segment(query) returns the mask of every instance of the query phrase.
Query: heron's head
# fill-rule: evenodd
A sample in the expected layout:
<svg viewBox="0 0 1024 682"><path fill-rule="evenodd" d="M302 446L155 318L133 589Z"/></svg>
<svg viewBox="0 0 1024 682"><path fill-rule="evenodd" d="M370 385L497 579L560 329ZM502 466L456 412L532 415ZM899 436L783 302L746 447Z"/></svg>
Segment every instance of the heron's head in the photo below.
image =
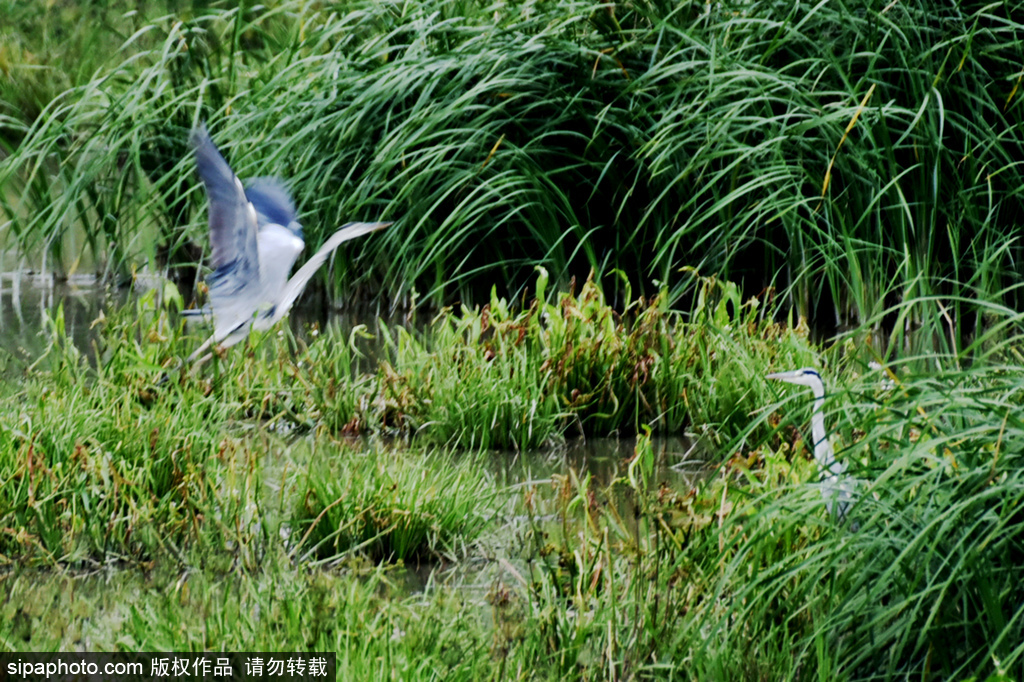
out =
<svg viewBox="0 0 1024 682"><path fill-rule="evenodd" d="M811 387L819 387L823 385L822 379L817 371L812 368L801 368L801 369L779 372L766 375L766 378L782 381L789 383Z"/></svg>

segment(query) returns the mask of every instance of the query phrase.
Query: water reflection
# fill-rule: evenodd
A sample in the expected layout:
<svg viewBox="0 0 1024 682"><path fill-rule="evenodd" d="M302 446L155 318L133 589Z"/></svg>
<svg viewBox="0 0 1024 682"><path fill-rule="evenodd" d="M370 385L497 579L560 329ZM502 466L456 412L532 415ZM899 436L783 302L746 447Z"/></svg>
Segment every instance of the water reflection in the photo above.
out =
<svg viewBox="0 0 1024 682"><path fill-rule="evenodd" d="M568 475L570 469L580 474L590 474L594 486L605 487L627 474L628 460L633 456L636 442L635 437L617 438L575 439L558 448L521 453L506 453L496 459L499 474L509 482L550 480L552 475ZM651 442L657 466L657 482L672 486L688 485L704 468L699 448L688 437L654 437Z"/></svg>
<svg viewBox="0 0 1024 682"><path fill-rule="evenodd" d="M52 317L58 306L64 304L65 331L76 346L84 350L89 348L93 337L91 327L102 309L110 302L122 303L125 299L125 293L100 285L94 276L73 276L59 282L50 274L36 274L25 272L0 272L0 346L20 360L30 362L41 354L47 343L44 320L47 316Z"/></svg>
<svg viewBox="0 0 1024 682"><path fill-rule="evenodd" d="M93 275L75 275L60 280L51 274L39 274L28 271L0 272L0 349L28 365L42 355L49 341L44 319L55 317L58 306L63 305L66 333L74 345L88 357L92 356L93 343L99 333L93 324L102 313L123 305L152 289L163 286L167 281L157 274L138 273L131 287L116 287L103 284ZM288 322L296 338L303 342L329 325L339 338L348 340L357 326L364 325L366 338L359 337L357 345L369 364L377 355L384 341L375 321L380 317L391 325L398 321L371 309L343 313L336 310L322 293L308 292L290 312ZM208 323L199 322L189 327L188 331L202 341L213 329ZM183 300L189 301L192 294L186 293Z"/></svg>
<svg viewBox="0 0 1024 682"><path fill-rule="evenodd" d="M574 475L579 481L589 476L589 488L598 504L612 506L626 525L636 531L635 501L628 486L612 484L628 475L629 460L634 454L636 438L577 439L557 448L520 452L495 451L487 454L490 465L509 493L506 511L496 516L497 530L481 541L484 546L453 563L442 560L420 564L406 564L403 571L393 576L397 585L407 593L425 593L443 584L465 594L473 594L481 600L498 584L529 582L536 567L538 531L545 534L543 545L562 534L558 489ZM651 444L656 463L655 477L650 485L684 493L714 470L703 460L704 450L698 443L686 437L652 437ZM532 513L526 510L526 498L531 499Z"/></svg>

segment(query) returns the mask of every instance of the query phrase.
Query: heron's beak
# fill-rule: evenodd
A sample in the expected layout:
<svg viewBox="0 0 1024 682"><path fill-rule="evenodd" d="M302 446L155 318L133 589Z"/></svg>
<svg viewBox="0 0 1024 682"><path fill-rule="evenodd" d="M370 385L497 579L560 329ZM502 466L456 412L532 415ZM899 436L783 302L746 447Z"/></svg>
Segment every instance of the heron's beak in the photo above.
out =
<svg viewBox="0 0 1024 682"><path fill-rule="evenodd" d="M770 379L784 381L789 383L793 383L795 378L792 372L777 372L765 376L766 379Z"/></svg>

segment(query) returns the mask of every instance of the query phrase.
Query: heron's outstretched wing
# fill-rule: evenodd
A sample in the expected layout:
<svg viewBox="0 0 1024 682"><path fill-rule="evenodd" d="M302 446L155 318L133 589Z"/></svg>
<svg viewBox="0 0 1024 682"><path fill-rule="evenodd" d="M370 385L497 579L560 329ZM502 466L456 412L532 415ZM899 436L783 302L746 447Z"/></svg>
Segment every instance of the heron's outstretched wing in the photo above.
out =
<svg viewBox="0 0 1024 682"><path fill-rule="evenodd" d="M379 223L348 223L335 232L321 247L289 280L279 301L276 303L272 323L277 321L284 317L294 302L304 289L308 282L327 259L342 243L375 231L383 229L393 224L389 222Z"/></svg>
<svg viewBox="0 0 1024 682"><path fill-rule="evenodd" d="M295 230L300 230L293 201L282 181L274 177L263 177L247 181L248 185L245 190L245 196L254 207L256 211L260 228L268 224L275 224Z"/></svg>
<svg viewBox="0 0 1024 682"><path fill-rule="evenodd" d="M252 274L258 276L258 263L256 247L257 222L255 212L241 184L210 138L205 126L201 125L192 132L191 141L196 159L198 172L209 196L209 223L211 236L212 264L215 269L237 262L237 268L252 268Z"/></svg>
<svg viewBox="0 0 1024 682"><path fill-rule="evenodd" d="M257 244L257 215L240 182L213 143L203 124L192 132L191 140L196 158L198 171L209 197L209 220L212 255L211 260L215 271L208 281L215 328L214 336L218 341L251 319L260 301L260 265Z"/></svg>

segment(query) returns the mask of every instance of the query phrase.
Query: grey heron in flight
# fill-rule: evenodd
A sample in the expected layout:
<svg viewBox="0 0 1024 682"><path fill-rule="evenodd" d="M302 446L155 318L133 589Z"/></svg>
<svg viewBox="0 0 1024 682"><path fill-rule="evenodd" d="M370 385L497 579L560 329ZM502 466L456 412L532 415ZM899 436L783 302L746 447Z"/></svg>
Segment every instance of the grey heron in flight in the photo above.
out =
<svg viewBox="0 0 1024 682"><path fill-rule="evenodd" d="M289 279L288 274L305 244L291 196L278 178L255 179L245 188L213 143L204 124L192 131L190 139L197 163L198 172L209 196L209 222L213 273L207 280L214 324L213 335L188 358L190 364L213 344L229 347L247 337L251 328L264 331L286 316L295 301L315 273L339 245L347 241L386 227L392 223L349 223L338 229L308 261Z"/></svg>
<svg viewBox="0 0 1024 682"><path fill-rule="evenodd" d="M765 378L811 387L814 399L811 421L814 457L822 475L821 489L828 512L832 515L834 506L837 508L837 517L841 520L845 518L846 512L852 501L852 485L845 475L846 463L836 460L826 429L823 412L825 389L823 381L817 371L811 368L800 369L769 374Z"/></svg>

